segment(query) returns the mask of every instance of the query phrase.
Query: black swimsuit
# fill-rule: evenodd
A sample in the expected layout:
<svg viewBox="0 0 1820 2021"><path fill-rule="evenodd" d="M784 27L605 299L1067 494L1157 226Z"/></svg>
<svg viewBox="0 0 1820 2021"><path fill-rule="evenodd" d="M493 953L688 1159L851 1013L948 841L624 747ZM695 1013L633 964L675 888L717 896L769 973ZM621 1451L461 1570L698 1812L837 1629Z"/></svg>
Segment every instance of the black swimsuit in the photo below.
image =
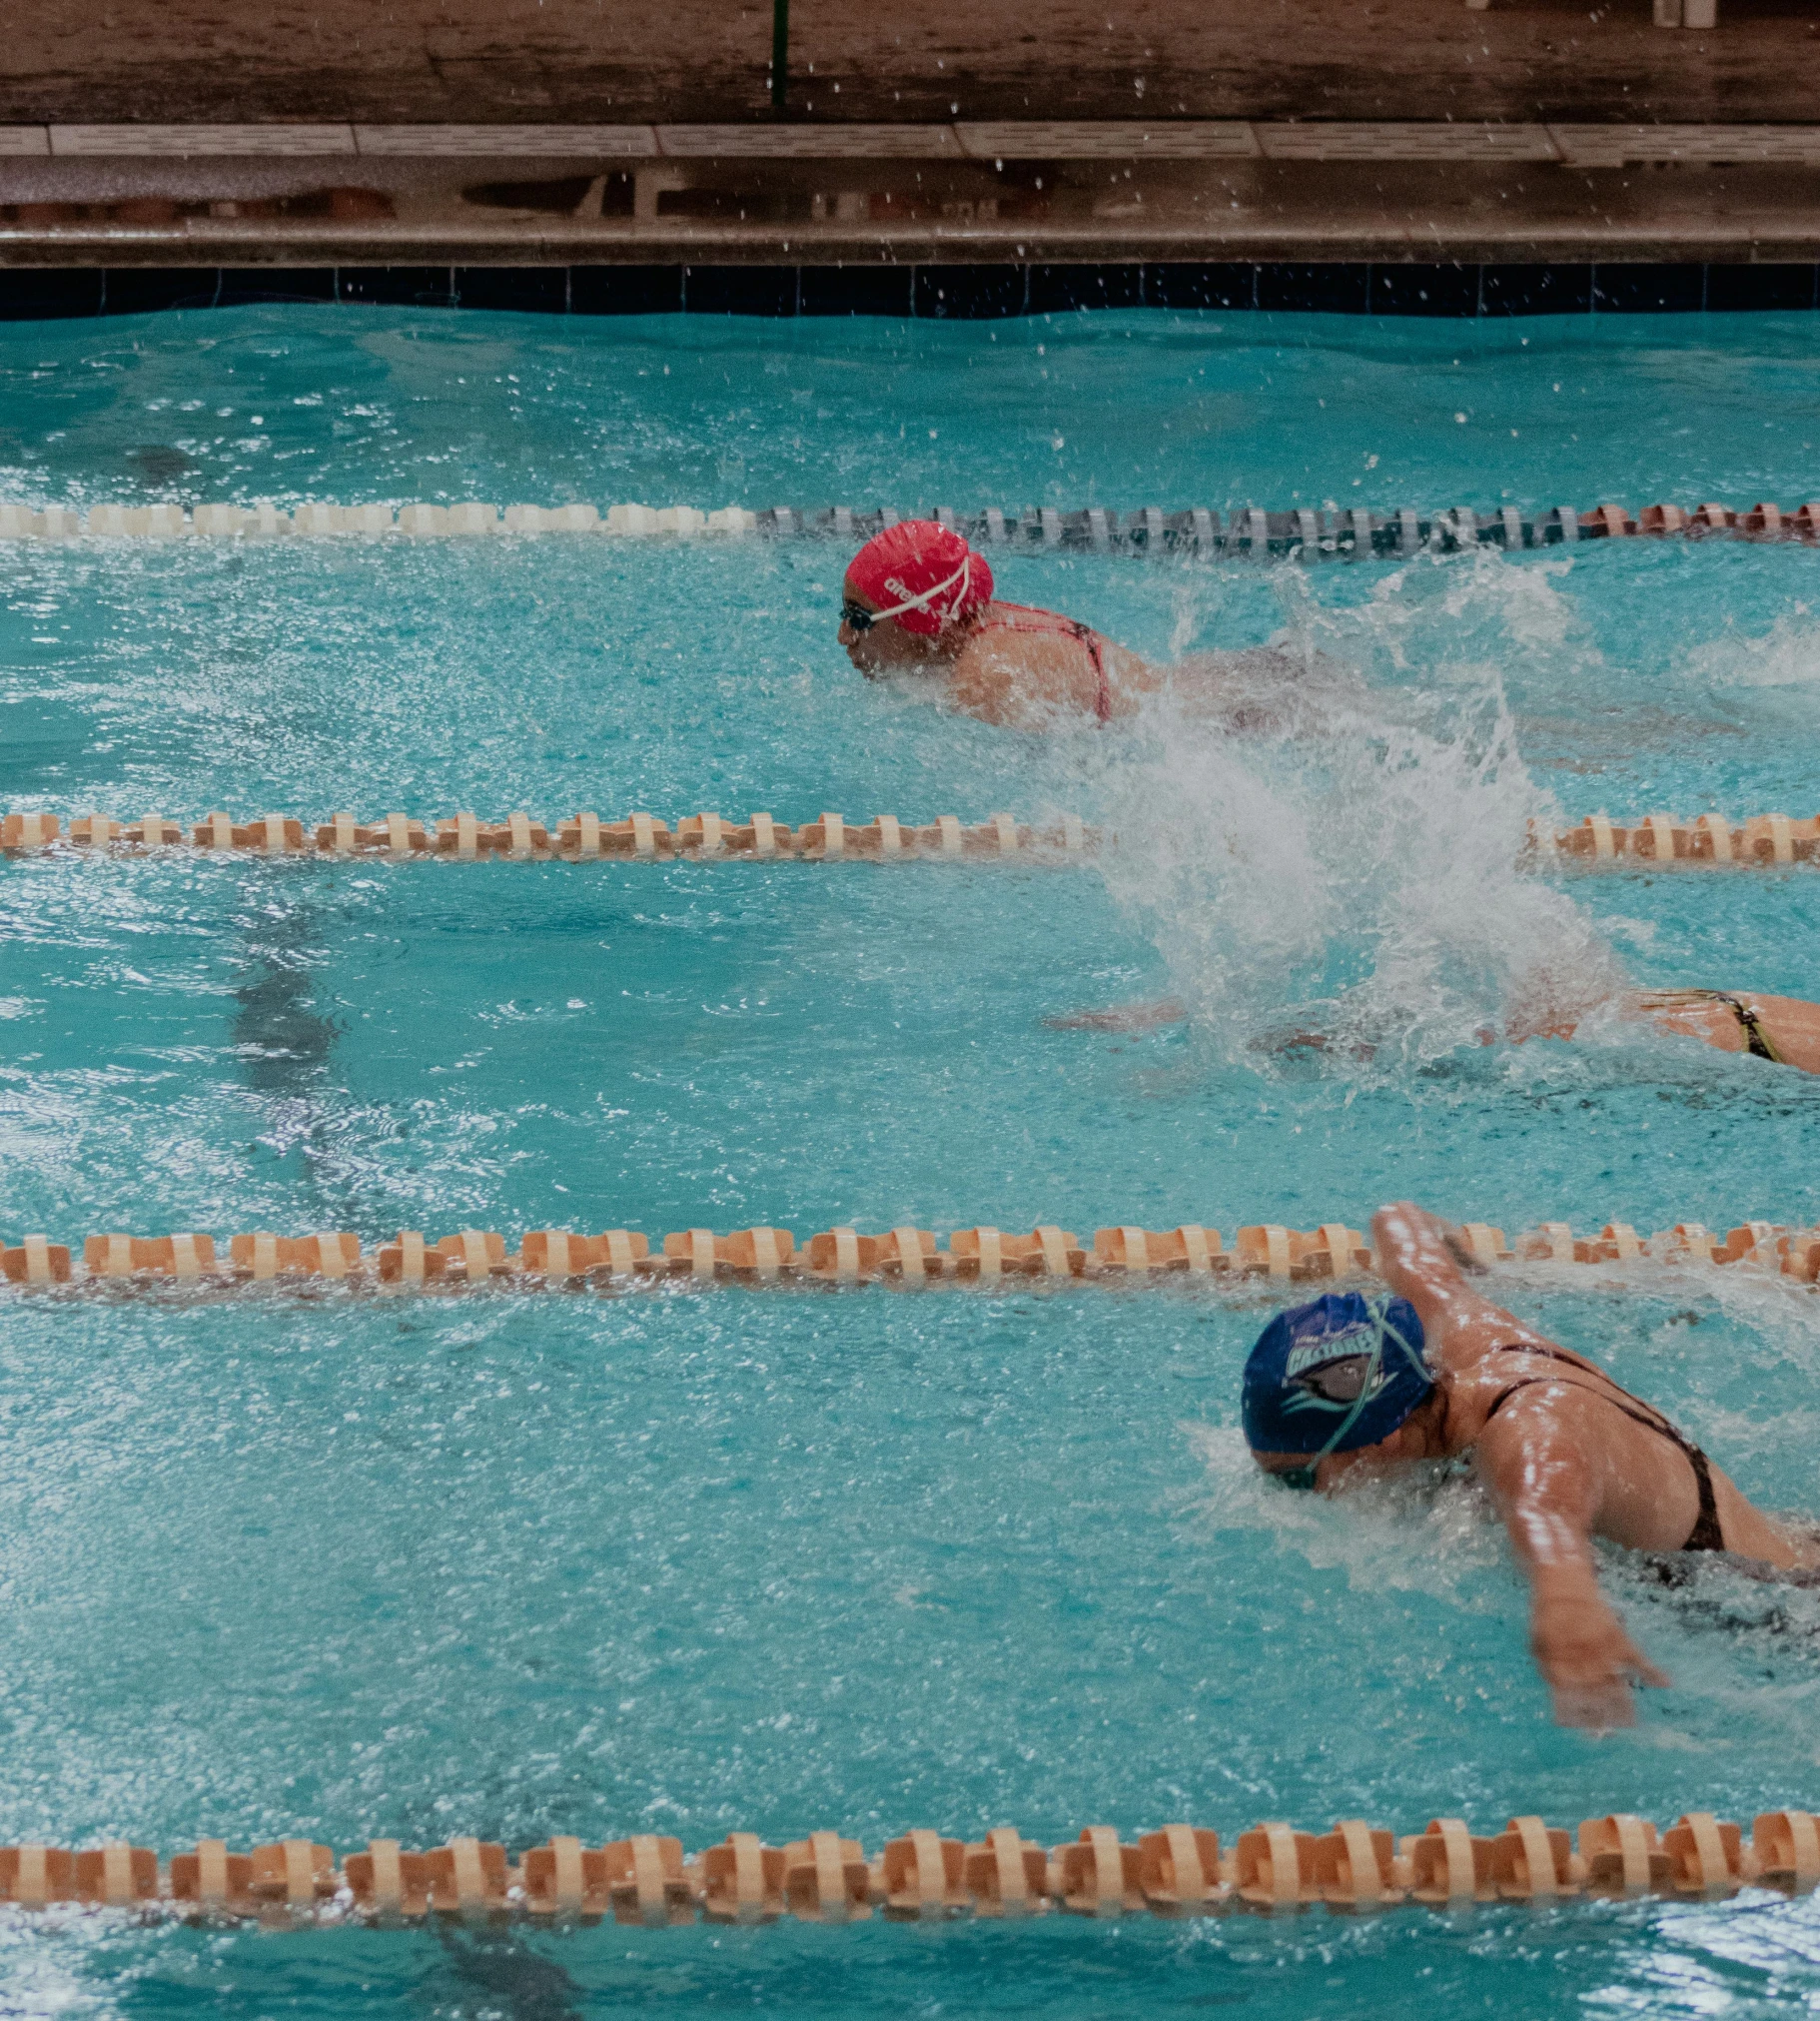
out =
<svg viewBox="0 0 1820 2021"><path fill-rule="evenodd" d="M1754 1006L1727 992L1700 989L1645 992L1637 998L1638 1006L1647 1011L1662 1011L1671 1014L1687 1008L1715 1004L1725 1007L1736 1017L1748 1055L1779 1064L1787 1064Z"/></svg>
<svg viewBox="0 0 1820 2021"><path fill-rule="evenodd" d="M1629 1408L1640 1401L1630 1398L1604 1373L1552 1347L1511 1344L1490 1350L1493 1354L1518 1353L1558 1360L1610 1384L1625 1401L1610 1396L1603 1399L1635 1422L1665 1437L1685 1455L1692 1469L1698 1494L1698 1517L1681 1548L1686 1551L1724 1551L1726 1547L1712 1484L1710 1464L1705 1455L1652 1407ZM1524 1388L1555 1383L1561 1379L1525 1378L1510 1385L1496 1397L1486 1414L1487 1424L1506 1400Z"/></svg>

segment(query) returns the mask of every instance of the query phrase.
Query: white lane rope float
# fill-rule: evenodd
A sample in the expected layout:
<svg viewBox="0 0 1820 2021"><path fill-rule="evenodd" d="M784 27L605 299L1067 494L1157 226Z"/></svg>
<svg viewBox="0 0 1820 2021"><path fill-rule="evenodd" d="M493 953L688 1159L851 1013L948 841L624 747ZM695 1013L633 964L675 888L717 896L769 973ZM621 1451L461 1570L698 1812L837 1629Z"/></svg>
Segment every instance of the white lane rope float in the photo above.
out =
<svg viewBox="0 0 1820 2021"><path fill-rule="evenodd" d="M929 513L985 550L1177 553L1237 559L1392 557L1490 547L1512 552L1602 539L1724 536L1773 541L1820 540L1820 503L1787 507L1766 502L1740 509L1717 504L1649 505L1634 515L1624 505L1556 506L1524 514L1518 507L1421 509L1317 508L1137 509L1034 507L963 512L937 505ZM593 504L376 503L349 505L317 501L283 506L261 500L241 503L70 505L0 502L0 540L280 539L305 537L452 538L569 534L634 538L825 538L855 543L911 514L892 508L825 508L612 505L603 513Z"/></svg>
<svg viewBox="0 0 1820 2021"><path fill-rule="evenodd" d="M302 856L537 860L869 860L881 862L1046 856L1075 858L1102 846L1103 832L1066 813L1047 825L1020 823L1008 812L993 813L985 823L968 825L949 813L921 825L886 814L858 824L833 811L793 828L760 811L738 820L705 811L670 822L643 811L606 821L587 811L547 824L519 810L500 822L482 821L471 813L422 820L397 810L370 824L345 811L320 824L273 812L244 824L223 810L191 823L153 812L128 821L97 812L64 820L48 810L15 810L0 818L0 853L21 854L56 848L142 853L174 849L280 858Z"/></svg>

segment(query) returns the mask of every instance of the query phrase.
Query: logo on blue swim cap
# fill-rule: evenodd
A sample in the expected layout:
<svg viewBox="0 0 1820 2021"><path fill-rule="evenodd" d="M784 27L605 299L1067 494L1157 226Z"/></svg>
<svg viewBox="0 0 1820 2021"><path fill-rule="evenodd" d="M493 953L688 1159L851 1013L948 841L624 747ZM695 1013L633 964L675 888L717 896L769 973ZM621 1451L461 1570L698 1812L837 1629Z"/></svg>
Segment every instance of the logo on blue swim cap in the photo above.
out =
<svg viewBox="0 0 1820 2021"><path fill-rule="evenodd" d="M1371 1446L1392 1433L1433 1392L1434 1384L1425 1362L1423 1330L1413 1308L1403 1299L1349 1292L1329 1295L1279 1314L1262 1333L1247 1359L1242 1392L1242 1418L1247 1442L1255 1452L1321 1455Z"/></svg>

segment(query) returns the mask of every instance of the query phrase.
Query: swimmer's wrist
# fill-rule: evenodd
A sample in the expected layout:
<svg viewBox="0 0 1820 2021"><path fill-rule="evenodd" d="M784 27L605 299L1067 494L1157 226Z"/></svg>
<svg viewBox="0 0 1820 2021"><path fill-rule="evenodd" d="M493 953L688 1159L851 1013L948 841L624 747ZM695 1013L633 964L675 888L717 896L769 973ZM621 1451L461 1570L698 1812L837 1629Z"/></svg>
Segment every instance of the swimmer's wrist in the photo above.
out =
<svg viewBox="0 0 1820 2021"><path fill-rule="evenodd" d="M1533 1590L1539 1595L1544 1593L1571 1596L1600 1590L1590 1540L1558 1516L1518 1527L1512 1524L1512 1534Z"/></svg>
<svg viewBox="0 0 1820 2021"><path fill-rule="evenodd" d="M1529 1568L1533 1611L1539 1613L1546 1608L1566 1604L1594 1603L1602 1608L1608 1605L1599 1587L1596 1572L1589 1562L1556 1562Z"/></svg>

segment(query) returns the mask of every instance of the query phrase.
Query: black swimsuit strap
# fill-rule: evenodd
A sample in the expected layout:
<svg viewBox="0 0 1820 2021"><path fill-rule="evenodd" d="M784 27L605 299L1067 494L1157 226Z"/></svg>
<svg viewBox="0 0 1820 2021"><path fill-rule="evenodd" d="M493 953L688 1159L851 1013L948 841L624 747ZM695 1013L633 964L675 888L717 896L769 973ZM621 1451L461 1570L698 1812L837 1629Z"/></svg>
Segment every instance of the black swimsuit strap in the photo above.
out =
<svg viewBox="0 0 1820 2021"><path fill-rule="evenodd" d="M1770 1039L1755 1009L1733 995L1721 992L1714 992L1715 999L1724 1003L1732 1010L1746 1039L1747 1052L1752 1056L1778 1063L1783 1063L1781 1056Z"/></svg>
<svg viewBox="0 0 1820 2021"><path fill-rule="evenodd" d="M1602 1372L1552 1347L1513 1344L1493 1349L1492 1353L1523 1353L1554 1359L1603 1381L1620 1394L1602 1398L1634 1422L1668 1439L1686 1456L1694 1476L1698 1497L1698 1516L1681 1549L1689 1551L1722 1551L1726 1549L1707 1456L1662 1415L1627 1394ZM1500 1392L1486 1412L1487 1425L1505 1401L1521 1389L1557 1383L1560 1379L1532 1377L1519 1380Z"/></svg>

